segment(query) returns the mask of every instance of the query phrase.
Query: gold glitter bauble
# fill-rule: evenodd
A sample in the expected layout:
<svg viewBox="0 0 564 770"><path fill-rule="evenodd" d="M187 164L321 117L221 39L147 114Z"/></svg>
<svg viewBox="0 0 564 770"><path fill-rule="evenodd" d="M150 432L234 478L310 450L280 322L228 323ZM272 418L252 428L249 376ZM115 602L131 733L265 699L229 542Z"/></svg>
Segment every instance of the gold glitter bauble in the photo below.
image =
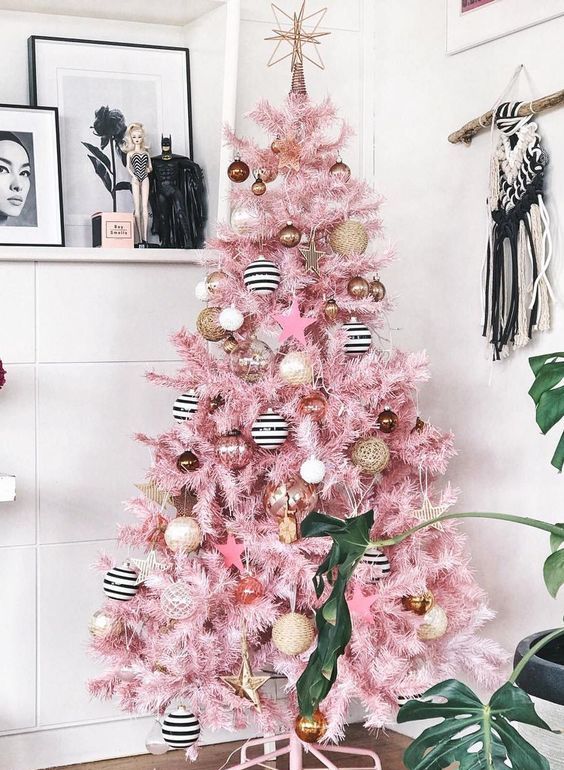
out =
<svg viewBox="0 0 564 770"><path fill-rule="evenodd" d="M287 383L292 385L311 384L313 379L313 371L311 363L308 357L304 352L298 351L294 351L286 354L280 362L278 367L280 375Z"/></svg>
<svg viewBox="0 0 564 770"><path fill-rule="evenodd" d="M272 628L272 641L274 645L278 650L287 655L293 656L301 654L308 650L312 643L315 637L315 628L311 619L305 615L295 612L290 612L279 617Z"/></svg>
<svg viewBox="0 0 564 770"><path fill-rule="evenodd" d="M330 238L330 245L334 252L343 256L350 256L356 254L364 254L368 245L368 234L363 224L356 220L351 219L338 224L331 233Z"/></svg>
<svg viewBox="0 0 564 770"><path fill-rule="evenodd" d="M173 552L180 550L184 550L191 552L197 550L200 545L202 537L201 529L196 519L186 516L179 516L168 523L164 534L164 538L167 545Z"/></svg>
<svg viewBox="0 0 564 770"><path fill-rule="evenodd" d="M198 331L206 340L214 342L220 341L228 335L228 331L222 328L219 323L219 316L221 312L221 308L213 307L207 307L200 312L198 316L196 325Z"/></svg>
<svg viewBox="0 0 564 770"><path fill-rule="evenodd" d="M443 608L435 604L431 610L424 615L425 622L418 628L417 634L419 638L424 641L428 641L437 639L441 637L446 633L448 625L448 619L446 613Z"/></svg>
<svg viewBox="0 0 564 770"><path fill-rule="evenodd" d="M373 436L360 439L353 445L352 458L353 464L367 472L375 474L384 470L388 464L390 457L390 452L386 442L379 438Z"/></svg>
<svg viewBox="0 0 564 770"><path fill-rule="evenodd" d="M350 296L355 299L366 299L369 295L369 285L367 280L360 276L355 276L349 280L347 287L347 291Z"/></svg>
<svg viewBox="0 0 564 770"><path fill-rule="evenodd" d="M418 615L424 615L432 609L435 601L432 592L427 591L422 594L416 595L408 595L401 598L402 605L405 610L413 612Z"/></svg>
<svg viewBox="0 0 564 770"><path fill-rule="evenodd" d="M295 731L298 737L303 741L307 743L315 743L323 737L327 730L327 721L322 712L318 708L312 717L300 716L296 719L295 727Z"/></svg>

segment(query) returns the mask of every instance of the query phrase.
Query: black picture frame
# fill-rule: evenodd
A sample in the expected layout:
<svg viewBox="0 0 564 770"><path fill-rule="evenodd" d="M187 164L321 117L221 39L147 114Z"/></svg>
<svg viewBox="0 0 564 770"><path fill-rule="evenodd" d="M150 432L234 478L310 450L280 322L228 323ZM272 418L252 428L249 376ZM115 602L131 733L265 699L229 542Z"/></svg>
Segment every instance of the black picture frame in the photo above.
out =
<svg viewBox="0 0 564 770"><path fill-rule="evenodd" d="M0 246L14 246L65 247L65 240L62 171L60 140L59 113L57 107L0 103L0 131L9 131L19 137L30 135L31 146L27 145L28 152L33 149L32 172L35 177L33 181L33 193L35 197L35 224L12 227L8 224L6 230L0 226ZM47 140L52 157L50 167L37 163L40 149L37 137L39 126L33 126L32 114L40 116L50 115L52 119L50 127L53 135ZM55 178L52 184L45 178L51 170L55 172ZM11 113L12 120L3 128L5 113ZM9 230L13 236L7 240L1 236ZM19 112L25 120L16 127ZM46 212L47 203L51 208ZM43 240L49 233L53 234ZM18 238L19 233L23 234Z"/></svg>

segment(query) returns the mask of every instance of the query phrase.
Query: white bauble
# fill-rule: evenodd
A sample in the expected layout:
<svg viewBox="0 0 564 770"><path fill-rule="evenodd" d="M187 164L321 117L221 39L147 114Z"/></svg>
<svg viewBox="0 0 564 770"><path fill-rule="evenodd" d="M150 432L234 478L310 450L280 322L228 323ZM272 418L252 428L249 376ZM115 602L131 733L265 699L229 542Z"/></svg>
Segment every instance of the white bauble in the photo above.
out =
<svg viewBox="0 0 564 770"><path fill-rule="evenodd" d="M311 484L317 484L324 480L326 469L324 463L314 457L312 457L302 463L300 469L300 475L303 480Z"/></svg>
<svg viewBox="0 0 564 770"><path fill-rule="evenodd" d="M210 298L210 294L207 285L206 281L201 281L196 284L195 289L195 295L197 299L203 302L207 302Z"/></svg>
<svg viewBox="0 0 564 770"><path fill-rule="evenodd" d="M244 324L244 315L234 306L223 309L219 315L219 323L222 328L229 331L236 331Z"/></svg>

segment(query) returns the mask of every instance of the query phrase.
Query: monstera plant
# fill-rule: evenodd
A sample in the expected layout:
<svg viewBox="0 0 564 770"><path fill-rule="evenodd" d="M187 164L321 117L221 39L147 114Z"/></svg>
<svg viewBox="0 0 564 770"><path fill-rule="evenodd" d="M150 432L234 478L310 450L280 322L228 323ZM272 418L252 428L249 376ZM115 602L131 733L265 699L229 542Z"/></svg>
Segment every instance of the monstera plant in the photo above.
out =
<svg viewBox="0 0 564 770"><path fill-rule="evenodd" d="M485 703L463 683L453 679L442 682L431 688L418 699L407 702L399 711L398 722L442 718L440 723L426 729L406 750L403 761L408 770L444 770L454 763L463 770L550 770L548 761L518 733L512 723L519 722L550 731L549 726L538 716L530 696L516 684L520 674L532 656L552 640L564 634L563 627L543 638L523 657L505 684ZM318 569L314 581L318 598L324 594L327 582L331 588L330 594L317 611L318 644L297 684L298 698L301 714L311 717L329 692L337 676L338 659L344 652L350 640L352 631L351 619L345 596L347 585L357 566L368 549L395 546L422 529L450 519L479 518L503 520L543 530L550 534L551 553L544 563L544 580L551 595L555 598L564 580L564 524L553 525L539 520L497 513L449 513L422 523L393 537L371 541L370 534L374 520L373 511L343 521L318 512L310 513L302 523L302 537L331 537L333 541L330 551Z"/></svg>
<svg viewBox="0 0 564 770"><path fill-rule="evenodd" d="M553 428L564 416L564 353L551 353L530 358L529 363L535 376L535 380L529 392L535 403L536 409L536 421L544 435ZM551 462L561 472L564 464L564 433L563 431L557 446Z"/></svg>

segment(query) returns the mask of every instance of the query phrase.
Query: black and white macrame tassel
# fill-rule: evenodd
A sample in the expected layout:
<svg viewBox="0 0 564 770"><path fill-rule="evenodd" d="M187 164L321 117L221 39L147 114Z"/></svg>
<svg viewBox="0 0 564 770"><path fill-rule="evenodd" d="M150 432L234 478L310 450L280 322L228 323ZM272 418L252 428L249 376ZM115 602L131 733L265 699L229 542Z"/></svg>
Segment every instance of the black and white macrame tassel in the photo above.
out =
<svg viewBox="0 0 564 770"><path fill-rule="evenodd" d="M548 158L542 146L537 124L530 115L521 118L518 114L521 103L502 103L495 113L495 127L499 134L492 157L488 206L490 216L488 245L485 269L485 306L483 332L493 346L493 357L497 360L509 354L513 348L522 347L528 343L534 330L545 331L550 328L550 300L554 298L547 276L547 271L552 255L552 245L549 216L544 203L544 173Z"/></svg>

